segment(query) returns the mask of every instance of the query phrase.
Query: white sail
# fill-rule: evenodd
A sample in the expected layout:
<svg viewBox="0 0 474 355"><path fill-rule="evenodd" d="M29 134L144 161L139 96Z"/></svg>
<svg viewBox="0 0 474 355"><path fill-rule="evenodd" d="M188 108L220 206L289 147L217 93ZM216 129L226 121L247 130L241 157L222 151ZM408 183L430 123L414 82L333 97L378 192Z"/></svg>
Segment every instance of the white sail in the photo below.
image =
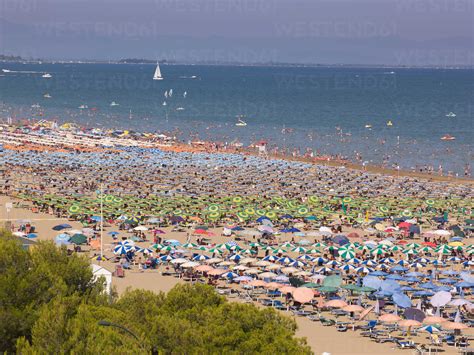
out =
<svg viewBox="0 0 474 355"><path fill-rule="evenodd" d="M159 65L159 63L157 63L157 64L153 78L153 80L163 80L163 79Z"/></svg>
<svg viewBox="0 0 474 355"><path fill-rule="evenodd" d="M172 97L173 93L173 89L170 89L169 92L169 97Z"/></svg>
<svg viewBox="0 0 474 355"><path fill-rule="evenodd" d="M166 99L167 97L168 99L168 91L165 91L164 95Z"/></svg>
<svg viewBox="0 0 474 355"><path fill-rule="evenodd" d="M185 92L184 90L183 97L184 98L186 98L187 94L186 90Z"/></svg>

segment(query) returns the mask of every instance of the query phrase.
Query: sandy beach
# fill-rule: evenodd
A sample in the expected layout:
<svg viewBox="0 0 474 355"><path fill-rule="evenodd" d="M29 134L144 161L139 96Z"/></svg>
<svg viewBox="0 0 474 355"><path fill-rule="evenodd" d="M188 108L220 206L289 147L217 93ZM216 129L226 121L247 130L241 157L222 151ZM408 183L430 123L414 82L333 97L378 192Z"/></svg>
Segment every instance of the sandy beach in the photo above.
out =
<svg viewBox="0 0 474 355"><path fill-rule="evenodd" d="M362 337L350 329L344 333L340 333L333 327L325 327L304 317L295 317L298 327L297 336L306 337L308 342L315 354L326 352L333 354L389 354L406 353L408 350L400 350L389 344L379 344ZM125 271L125 278L113 277L113 285L119 294L123 293L127 288L140 288L157 292L168 292L175 284L185 281L174 277L162 275L163 267L153 270L139 270L135 268ZM49 214L39 213L32 213L29 209L21 208L15 208L7 215L11 221L24 220L30 220L35 226L39 236L37 240L54 240L56 233L52 230L53 226L63 223L68 223L74 228L82 228L80 223L61 218L52 218ZM113 257L114 240L107 233L117 229L113 227L104 229L104 254ZM0 196L0 220L5 221L7 217L5 202L19 202L4 196ZM173 232L167 229L165 238L178 240L183 243L186 241L186 232ZM111 261L92 261L112 271L115 265ZM91 256L98 253L98 250L90 250L87 246L82 254ZM445 354L456 354L457 350L451 347L444 347ZM225 238L217 234L213 238L215 243L225 242ZM427 342L425 334L421 333L415 340L422 342ZM466 334L474 335L471 328ZM231 301L242 302L231 297ZM285 312L288 316L293 317L290 312ZM213 231L218 233L217 228ZM142 245L149 245L149 242Z"/></svg>

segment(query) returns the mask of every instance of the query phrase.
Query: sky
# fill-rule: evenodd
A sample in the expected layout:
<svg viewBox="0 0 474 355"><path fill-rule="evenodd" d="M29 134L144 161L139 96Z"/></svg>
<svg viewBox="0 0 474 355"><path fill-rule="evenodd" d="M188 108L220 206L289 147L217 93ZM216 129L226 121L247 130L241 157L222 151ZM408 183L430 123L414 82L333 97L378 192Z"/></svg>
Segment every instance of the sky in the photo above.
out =
<svg viewBox="0 0 474 355"><path fill-rule="evenodd" d="M77 0L0 0L0 53L36 58L57 59L84 59L111 60L123 58L141 58L187 62L234 62L249 63L278 62L336 64L367 64L451 66L472 65L474 49L473 21L474 15L474 0L468 0Z"/></svg>

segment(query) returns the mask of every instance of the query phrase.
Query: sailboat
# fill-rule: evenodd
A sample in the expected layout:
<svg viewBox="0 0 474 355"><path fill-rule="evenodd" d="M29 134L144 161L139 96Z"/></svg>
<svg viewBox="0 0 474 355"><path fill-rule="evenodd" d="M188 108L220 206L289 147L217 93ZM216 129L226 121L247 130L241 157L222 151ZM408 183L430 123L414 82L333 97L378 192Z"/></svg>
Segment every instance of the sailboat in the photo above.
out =
<svg viewBox="0 0 474 355"><path fill-rule="evenodd" d="M162 104L164 106L168 105L167 104L165 100Z"/></svg>
<svg viewBox="0 0 474 355"><path fill-rule="evenodd" d="M446 117L456 117L456 114L452 112L448 112L450 113L446 114Z"/></svg>
<svg viewBox="0 0 474 355"><path fill-rule="evenodd" d="M48 93L47 93L42 96L45 98L52 98L52 96Z"/></svg>
<svg viewBox="0 0 474 355"><path fill-rule="evenodd" d="M167 97L168 99L168 91L165 91L164 95L166 99Z"/></svg>
<svg viewBox="0 0 474 355"><path fill-rule="evenodd" d="M186 90L183 94L183 98L186 98L187 94Z"/></svg>
<svg viewBox="0 0 474 355"><path fill-rule="evenodd" d="M154 73L153 80L163 80L163 79L159 65L159 64L158 62Z"/></svg>
<svg viewBox="0 0 474 355"><path fill-rule="evenodd" d="M48 73L46 73L42 75L42 78L52 78L52 75Z"/></svg>
<svg viewBox="0 0 474 355"><path fill-rule="evenodd" d="M173 89L170 89L168 94L170 98L171 96L172 98L173 93Z"/></svg>
<svg viewBox="0 0 474 355"><path fill-rule="evenodd" d="M119 104L114 101L113 100L110 104L110 106L119 106Z"/></svg>
<svg viewBox="0 0 474 355"><path fill-rule="evenodd" d="M241 116L237 116L238 120L236 124L235 125L240 127L244 127L247 126L247 123L241 119L245 116L239 115Z"/></svg>

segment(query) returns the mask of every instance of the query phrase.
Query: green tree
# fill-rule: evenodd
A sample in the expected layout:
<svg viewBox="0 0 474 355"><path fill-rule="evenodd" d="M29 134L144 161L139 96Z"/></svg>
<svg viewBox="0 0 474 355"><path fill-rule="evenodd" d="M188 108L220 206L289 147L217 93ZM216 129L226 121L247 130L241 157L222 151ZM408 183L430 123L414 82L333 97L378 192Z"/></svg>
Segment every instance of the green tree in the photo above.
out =
<svg viewBox="0 0 474 355"><path fill-rule="evenodd" d="M0 238L0 350L25 354L56 354L70 353L93 354L108 354L112 353L133 354L149 353L152 347L164 354L251 354L260 353L305 354L311 352L304 339L295 339L296 322L271 309L260 309L253 305L229 302L210 286L182 284L175 286L168 294L139 290L128 290L118 299L107 297L103 292L103 282L94 280L88 260L76 255L69 255L64 248L57 248L53 243L40 243L30 250L23 250L15 238L4 233ZM119 327L98 325L103 319L131 330L139 339Z"/></svg>
<svg viewBox="0 0 474 355"><path fill-rule="evenodd" d="M103 283L93 281L93 275L87 259L74 255L68 255L66 248L57 248L52 242L41 242L28 250L24 250L16 238L5 232L0 232L0 351L13 351L17 337L25 336L27 340L31 338L31 330L41 308L55 297L77 295L83 300L90 300L101 303L106 302L106 298L103 294Z"/></svg>

